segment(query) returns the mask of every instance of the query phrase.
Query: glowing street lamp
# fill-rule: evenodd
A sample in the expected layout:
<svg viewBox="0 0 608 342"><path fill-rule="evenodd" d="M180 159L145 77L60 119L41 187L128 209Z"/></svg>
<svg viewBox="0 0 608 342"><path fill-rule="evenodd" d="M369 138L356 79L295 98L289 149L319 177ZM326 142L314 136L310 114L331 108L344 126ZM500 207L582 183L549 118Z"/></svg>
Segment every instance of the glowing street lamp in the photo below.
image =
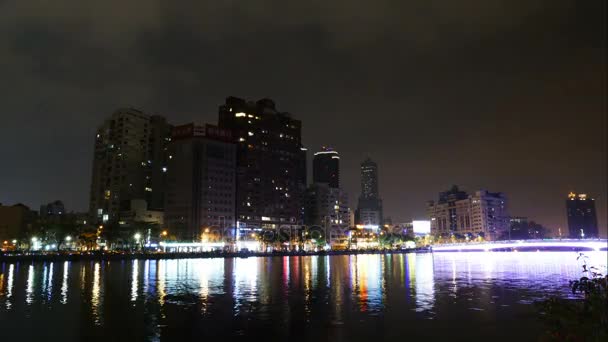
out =
<svg viewBox="0 0 608 342"><path fill-rule="evenodd" d="M167 230L163 230L165 231L162 231L161 235L164 237L166 237L168 234Z"/></svg>
<svg viewBox="0 0 608 342"><path fill-rule="evenodd" d="M66 242L70 242L72 239L72 237L70 236L66 236L65 239Z"/></svg>
<svg viewBox="0 0 608 342"><path fill-rule="evenodd" d="M141 239L141 235L140 233L136 233L134 236L134 240L135 239L138 244L140 239Z"/></svg>
<svg viewBox="0 0 608 342"><path fill-rule="evenodd" d="M13 241L12 239L12 243L14 246L17 242L17 241L15 238Z"/></svg>

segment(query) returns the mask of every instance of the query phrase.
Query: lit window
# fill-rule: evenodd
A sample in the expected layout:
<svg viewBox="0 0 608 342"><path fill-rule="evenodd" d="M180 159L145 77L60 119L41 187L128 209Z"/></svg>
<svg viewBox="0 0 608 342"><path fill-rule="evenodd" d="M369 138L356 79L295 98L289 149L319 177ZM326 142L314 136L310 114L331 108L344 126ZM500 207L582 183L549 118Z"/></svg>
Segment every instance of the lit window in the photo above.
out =
<svg viewBox="0 0 608 342"><path fill-rule="evenodd" d="M252 132L248 132L249 137L250 136L253 136L255 134Z"/></svg>
<svg viewBox="0 0 608 342"><path fill-rule="evenodd" d="M245 138L241 137L239 138L239 142L244 142L245 140Z"/></svg>
<svg viewBox="0 0 608 342"><path fill-rule="evenodd" d="M148 187L145 187L145 191L150 192L152 192L152 188Z"/></svg>
<svg viewBox="0 0 608 342"><path fill-rule="evenodd" d="M235 112L235 117L246 117L246 113L240 112L236 113Z"/></svg>

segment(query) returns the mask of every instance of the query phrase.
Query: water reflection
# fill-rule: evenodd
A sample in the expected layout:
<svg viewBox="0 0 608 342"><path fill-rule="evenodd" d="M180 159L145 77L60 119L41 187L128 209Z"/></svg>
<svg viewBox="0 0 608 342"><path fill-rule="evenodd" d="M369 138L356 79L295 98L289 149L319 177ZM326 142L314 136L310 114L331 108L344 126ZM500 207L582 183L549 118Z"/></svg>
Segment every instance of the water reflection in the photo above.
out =
<svg viewBox="0 0 608 342"><path fill-rule="evenodd" d="M137 300L138 292L139 279L138 278L139 264L139 260L133 260L132 263L132 269L131 290L131 301L133 302Z"/></svg>
<svg viewBox="0 0 608 342"><path fill-rule="evenodd" d="M411 279L411 283L414 285L416 296L416 311L420 312L423 311L432 311L435 299L433 254L422 254L416 256L414 262L412 263L413 269L412 274L415 276ZM413 255L410 259L414 259Z"/></svg>
<svg viewBox="0 0 608 342"><path fill-rule="evenodd" d="M69 263L70 262L66 261L64 263L62 279L61 294L61 301L62 305L67 303L68 293L68 281L69 267Z"/></svg>
<svg viewBox="0 0 608 342"><path fill-rule="evenodd" d="M126 340L143 340L188 339L189 333L204 336L228 332L228 339L232 334L283 338L302 337L295 332L307 331L316 336L329 336L336 341L364 337L366 331L375 331L378 323L393 333L389 336L401 336L411 330L433 327L422 323L401 325L401 321L445 317L449 319L432 321L440 326L451 319L466 324L484 325L500 317L512 319L528 306L528 312L535 312L530 303L553 293L568 293L567 280L579 277L581 269L575 253L485 253L453 253L390 255L317 256L297 257L128 261L110 264L105 262L64 262L63 267L50 263L18 264L0 264L0 320L3 329L7 326L26 334L25 339L32 339L25 327L32 321L49 321L66 314L85 317L79 323L85 327L88 321L101 335L109 338L120 329L127 329ZM606 265L606 252L589 253L591 265ZM25 316L6 314L10 312L27 312ZM134 324L137 328L125 328Z"/></svg>
<svg viewBox="0 0 608 342"><path fill-rule="evenodd" d="M93 277L91 291L91 303L93 319L95 324L98 325L102 324L102 312L100 308L102 304L101 293L101 286L100 282L101 280L100 267L100 262L95 262L93 269Z"/></svg>
<svg viewBox="0 0 608 342"><path fill-rule="evenodd" d="M11 302L13 294L12 293L13 289L14 273L14 264L10 264L9 267L7 280L6 301L6 306L7 310L11 308Z"/></svg>
<svg viewBox="0 0 608 342"><path fill-rule="evenodd" d="M26 303L30 305L33 301L34 293L33 294L34 288L34 267L33 265L29 265L28 272L26 290Z"/></svg>

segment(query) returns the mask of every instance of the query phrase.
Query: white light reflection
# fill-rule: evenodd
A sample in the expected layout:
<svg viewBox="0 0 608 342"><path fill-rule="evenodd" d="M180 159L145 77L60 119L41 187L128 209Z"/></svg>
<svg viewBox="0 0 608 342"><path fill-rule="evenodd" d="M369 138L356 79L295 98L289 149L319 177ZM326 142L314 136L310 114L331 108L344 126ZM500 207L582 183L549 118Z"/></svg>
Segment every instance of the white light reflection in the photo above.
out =
<svg viewBox="0 0 608 342"><path fill-rule="evenodd" d="M67 303L68 293L68 279L69 267L69 263L70 262L66 261L64 262L63 273L62 283L61 292L61 301L62 305Z"/></svg>
<svg viewBox="0 0 608 342"><path fill-rule="evenodd" d="M11 301L14 278L14 265L10 263L9 267L7 283L7 287L6 308L10 309L12 305Z"/></svg>
<svg viewBox="0 0 608 342"><path fill-rule="evenodd" d="M195 268L199 277L199 293L201 298L205 301L207 301L209 294L214 294L216 287L221 287L224 273L224 260L220 258L211 258L213 259L198 260L196 261ZM204 304L206 310L206 302Z"/></svg>
<svg viewBox="0 0 608 342"><path fill-rule="evenodd" d="M26 303L31 304L33 301L34 271L34 266L30 265L28 269L28 275L26 289Z"/></svg>
<svg viewBox="0 0 608 342"><path fill-rule="evenodd" d="M235 264L233 276L235 280L234 287L235 313L239 313L243 305L252 303L256 301L257 293L258 267L258 263L259 259L250 257L245 259L239 258L235 260ZM247 306L245 310L250 309Z"/></svg>
<svg viewBox="0 0 608 342"><path fill-rule="evenodd" d="M45 284L46 292L46 296L48 301L51 301L52 296L53 278L53 270L54 264L52 261L49 266L48 275L46 279L46 286Z"/></svg>
<svg viewBox="0 0 608 342"><path fill-rule="evenodd" d="M415 301L416 299L416 311L420 312L423 311L431 311L433 308L435 299L434 286L434 275L433 254L427 253L410 255L415 258L415 277L412 281L416 292Z"/></svg>
<svg viewBox="0 0 608 342"><path fill-rule="evenodd" d="M138 294L138 287L139 285L138 280L139 264L138 260L133 260L132 263L132 270L131 291L131 300L132 302L137 300Z"/></svg>

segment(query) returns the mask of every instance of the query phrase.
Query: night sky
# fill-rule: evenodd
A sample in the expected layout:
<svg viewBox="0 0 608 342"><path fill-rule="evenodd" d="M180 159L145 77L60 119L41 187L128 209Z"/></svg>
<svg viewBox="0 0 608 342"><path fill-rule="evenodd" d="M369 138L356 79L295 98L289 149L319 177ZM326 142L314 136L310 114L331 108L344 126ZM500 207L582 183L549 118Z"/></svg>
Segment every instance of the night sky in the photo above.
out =
<svg viewBox="0 0 608 342"><path fill-rule="evenodd" d="M386 211L394 222L425 217L426 201L437 198L437 193L457 183L468 190L482 189L507 192L511 215L527 216L546 226L566 230L565 201L568 191L585 192L596 198L601 233L606 236L607 165L606 74L606 0L548 0L420 1L306 0L297 5L289 1L155 1L151 0L37 1L0 0L0 203L22 202L37 210L40 204L61 198L69 210L83 211L87 209L95 128L118 107L129 106L165 116L173 123L217 123L217 107L230 95L252 99L272 97L280 110L288 111L303 122L303 142L312 152L327 144L341 152L342 183L354 209L360 191L359 163L368 155L380 165L380 194Z"/></svg>

